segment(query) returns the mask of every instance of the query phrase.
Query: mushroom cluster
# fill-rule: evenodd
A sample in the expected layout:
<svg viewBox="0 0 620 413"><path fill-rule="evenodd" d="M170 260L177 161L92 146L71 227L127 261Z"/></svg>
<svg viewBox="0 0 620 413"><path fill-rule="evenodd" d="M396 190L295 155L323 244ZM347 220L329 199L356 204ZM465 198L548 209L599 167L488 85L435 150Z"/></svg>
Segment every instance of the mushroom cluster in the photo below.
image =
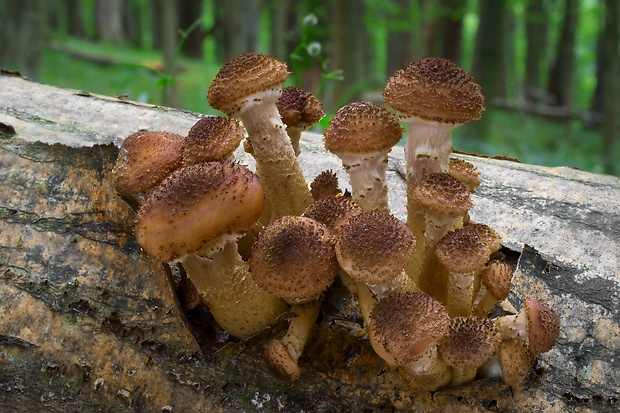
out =
<svg viewBox="0 0 620 413"><path fill-rule="evenodd" d="M124 140L113 174L118 195L136 211L135 237L143 252L186 275L196 301L207 305L216 322L231 335L243 340L281 321L288 320L288 331L265 342L265 361L275 374L291 381L301 376L300 358L320 314L323 297L337 275L358 300L367 338L378 356L415 388L429 391L468 383L480 377L497 376L516 389L524 384L538 354L552 349L559 334L559 316L548 304L536 298L528 298L519 312L491 311L509 295L513 269L501 252L501 239L490 226L470 220L471 197L481 180L474 165L452 157L451 129L481 117L485 100L476 81L453 62L437 58L425 58L407 65L388 80L383 95L388 109L369 102L353 102L338 110L325 131L325 148L338 156L350 178L351 190L343 192L333 171L324 171L308 186L298 162L300 133L325 115L319 100L300 88L282 88L289 74L285 63L264 54L250 53L231 58L221 69L208 89L209 104L227 115L201 118L184 137L166 132L139 131ZM385 175L388 153L406 132L407 221L402 222L389 212ZM234 152L244 139L243 148L256 159L255 171L235 161ZM179 296L193 295L178 289Z"/></svg>

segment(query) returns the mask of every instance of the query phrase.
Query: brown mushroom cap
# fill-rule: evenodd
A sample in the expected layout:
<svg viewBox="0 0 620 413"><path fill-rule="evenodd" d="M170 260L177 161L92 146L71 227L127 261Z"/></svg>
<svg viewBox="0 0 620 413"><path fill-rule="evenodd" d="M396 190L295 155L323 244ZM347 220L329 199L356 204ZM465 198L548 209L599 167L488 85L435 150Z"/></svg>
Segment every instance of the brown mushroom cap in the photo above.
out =
<svg viewBox="0 0 620 413"><path fill-rule="evenodd" d="M281 378L289 380L295 380L299 378L301 374L301 371L298 364L290 354L285 344L281 340L271 339L265 344L265 354L268 366L272 372Z"/></svg>
<svg viewBox="0 0 620 413"><path fill-rule="evenodd" d="M241 234L251 229L261 215L264 204L264 193L256 175L244 166L230 162L207 162L183 167L173 172L149 197L140 210L137 218L135 232L138 243L150 256L164 262L170 261L201 250L207 244L216 243L224 237Z"/></svg>
<svg viewBox="0 0 620 413"><path fill-rule="evenodd" d="M313 219L327 226L334 233L353 216L357 215L363 211L361 206L349 197L341 196L330 196L318 200L309 205L304 212L303 216Z"/></svg>
<svg viewBox="0 0 620 413"><path fill-rule="evenodd" d="M489 292L490 292L499 300L503 300L509 296L511 281L513 274L513 268L505 262L493 261L486 266L480 274L481 280L484 284Z"/></svg>
<svg viewBox="0 0 620 413"><path fill-rule="evenodd" d="M446 308L440 303L426 294L411 292L387 297L379 301L372 311L369 332L390 354L398 364L405 364L417 359L440 340L446 332L450 321Z"/></svg>
<svg viewBox="0 0 620 413"><path fill-rule="evenodd" d="M334 280L338 267L332 238L329 229L324 225L307 217L291 216L283 216L269 223L260 233L253 247L249 261L250 273L258 285L268 292L282 298L289 303L294 304L307 302L317 298Z"/></svg>
<svg viewBox="0 0 620 413"><path fill-rule="evenodd" d="M523 308L526 312L528 323L528 334L530 351L534 354L539 354L551 350L555 344L559 335L560 329L560 318L554 309L546 303L539 299L529 297L524 303Z"/></svg>
<svg viewBox="0 0 620 413"><path fill-rule="evenodd" d="M183 162L185 165L210 161L224 160L236 150L244 136L245 130L238 121L226 117L216 116L208 116L201 119L194 124L188 133L183 150Z"/></svg>
<svg viewBox="0 0 620 413"><path fill-rule="evenodd" d="M415 187L413 191L413 198L414 202L429 211L444 215L456 217L465 215L468 210L473 206L469 192L465 186L457 179L447 173L434 173L425 176Z"/></svg>
<svg viewBox="0 0 620 413"><path fill-rule="evenodd" d="M469 231L465 231L461 228L450 232L443 237L438 243L436 249L436 255L442 265L450 272L460 274L464 274L479 273L483 269L489 258L490 253L488 248L475 233Z"/></svg>
<svg viewBox="0 0 620 413"><path fill-rule="evenodd" d="M489 226L485 224L479 223L474 223L470 222L461 229L465 231L471 232L477 235L484 244L488 247L491 254L496 252L500 249L501 245L501 237Z"/></svg>
<svg viewBox="0 0 620 413"><path fill-rule="evenodd" d="M324 198L339 195L341 192L336 174L330 170L326 170L317 175L313 181L310 185L311 193L314 201Z"/></svg>
<svg viewBox="0 0 620 413"><path fill-rule="evenodd" d="M509 339L501 342L498 353L498 359L502 372L502 378L504 382L510 386L518 388L522 386L525 382L529 373L534 365L534 359L526 342L519 339Z"/></svg>
<svg viewBox="0 0 620 413"><path fill-rule="evenodd" d="M173 171L181 166L184 138L178 134L156 131L139 131L127 137L121 145L118 158L113 171L116 193L125 198L133 198L137 194L141 194L153 189Z"/></svg>
<svg viewBox="0 0 620 413"><path fill-rule="evenodd" d="M406 224L387 212L375 210L360 213L350 218L340 229L336 238L336 255L342 269L352 278L357 281L372 285L390 281L401 272L414 251L416 243L416 238Z"/></svg>
<svg viewBox="0 0 620 413"><path fill-rule="evenodd" d="M456 317L451 320L447 333L443 336L438 345L438 351L441 358L448 364L454 367L463 368L470 368L480 366L492 357L497 350L501 341L501 337L492 320L473 316L466 317Z"/></svg>
<svg viewBox="0 0 620 413"><path fill-rule="evenodd" d="M392 148L403 136L404 132L396 116L381 106L368 102L354 102L339 109L330 121L324 134L325 148L331 152L351 152L355 153L372 152Z"/></svg>
<svg viewBox="0 0 620 413"><path fill-rule="evenodd" d="M402 116L410 116L432 121L451 124L461 124L481 118L484 107L484 97L481 91L481 87L475 82L474 78L456 64L448 60L434 57L427 57L411 63L396 72L393 76L388 79L383 95L385 102Z"/></svg>
<svg viewBox="0 0 620 413"><path fill-rule="evenodd" d="M283 123L289 127L297 127L305 129L318 122L325 114L322 103L313 95L309 92L299 87L286 87L282 89L282 94L277 100L276 105L281 116Z"/></svg>
<svg viewBox="0 0 620 413"><path fill-rule="evenodd" d="M230 59L220 70L210 85L207 96L210 106L225 113L229 116L234 116L240 111L247 101L247 97L256 93L269 90L279 89L290 74L285 63L267 55L256 53L244 53Z"/></svg>
<svg viewBox="0 0 620 413"><path fill-rule="evenodd" d="M471 163L459 158L450 158L448 168L448 173L456 178L466 186L470 192L474 192L476 188L480 185L480 173L475 166Z"/></svg>

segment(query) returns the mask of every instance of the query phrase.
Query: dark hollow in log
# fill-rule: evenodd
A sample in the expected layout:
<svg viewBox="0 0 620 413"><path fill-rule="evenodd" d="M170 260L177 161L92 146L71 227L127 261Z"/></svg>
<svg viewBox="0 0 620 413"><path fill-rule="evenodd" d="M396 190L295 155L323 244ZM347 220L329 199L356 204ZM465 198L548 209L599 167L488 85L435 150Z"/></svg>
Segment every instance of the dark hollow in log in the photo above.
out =
<svg viewBox="0 0 620 413"><path fill-rule="evenodd" d="M362 328L358 308L345 288L338 284L329 290L316 333L300 363L305 372L296 383L283 382L269 373L262 358L262 345L272 332L267 331L241 343L214 333L213 352L204 351L189 331L190 322L179 308L166 270L140 252L132 235L133 213L115 195L109 178L120 140L139 129L164 130L184 134L199 117L195 114L39 85L16 76L0 75L0 345L0 405L3 411L21 412L100 411L302 411L311 412L353 411L384 412L400 409L407 411L617 411L620 405L620 262L620 179L563 168L551 168L466 156L481 171L482 183L473 200L472 220L489 224L501 234L506 254L520 258L509 301L518 309L526 296L537 296L549 302L561 315L562 325L558 346L541 356L524 390L516 393L496 379L488 379L431 394L414 392L373 353L366 338L355 335ZM324 169L336 170L343 189L348 185L339 160L324 151L320 135L305 134L300 161L309 181ZM402 147L391 154L388 174L392 212L404 219L405 187L395 168L403 159ZM240 162L252 165L251 159L239 150Z"/></svg>

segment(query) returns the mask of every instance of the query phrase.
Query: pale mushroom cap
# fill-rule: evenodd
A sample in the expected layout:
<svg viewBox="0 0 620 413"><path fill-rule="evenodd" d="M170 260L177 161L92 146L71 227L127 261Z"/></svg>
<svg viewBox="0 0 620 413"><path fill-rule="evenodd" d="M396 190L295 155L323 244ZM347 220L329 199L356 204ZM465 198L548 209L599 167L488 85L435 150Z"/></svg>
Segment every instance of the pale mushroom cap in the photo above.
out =
<svg viewBox="0 0 620 413"><path fill-rule="evenodd" d="M351 198L342 196L330 196L318 200L309 205L304 212L303 216L313 219L327 226L334 233L352 217L362 212L362 207Z"/></svg>
<svg viewBox="0 0 620 413"><path fill-rule="evenodd" d="M289 127L298 127L305 129L316 123L325 116L322 103L313 95L309 92L299 87L286 87L282 89L282 94L277 100L276 105L282 119L283 123Z"/></svg>
<svg viewBox="0 0 620 413"><path fill-rule="evenodd" d="M301 376L301 371L298 364L290 354L285 344L281 340L273 339L267 342L265 346L265 355L268 366L272 372L281 378L289 380L296 380Z"/></svg>
<svg viewBox="0 0 620 413"><path fill-rule="evenodd" d="M502 372L502 378L505 383L511 386L518 388L524 384L534 364L534 359L526 342L519 339L509 339L501 342L498 353L498 359Z"/></svg>
<svg viewBox="0 0 620 413"><path fill-rule="evenodd" d="M425 294L412 292L387 297L379 301L372 311L369 332L390 354L398 364L405 364L417 359L440 340L446 332L450 321L446 308L438 301Z"/></svg>
<svg viewBox="0 0 620 413"><path fill-rule="evenodd" d="M513 268L505 262L493 261L486 266L480 274L481 280L489 291L499 300L503 300L508 297L510 291L510 287L513 274Z"/></svg>
<svg viewBox="0 0 620 413"><path fill-rule="evenodd" d="M539 299L535 298L527 298L523 306L527 316L528 322L528 329L529 345L530 351L534 354L539 354L549 351L556 344L560 329L560 318L554 309L546 303Z"/></svg>
<svg viewBox="0 0 620 413"><path fill-rule="evenodd" d="M482 271L489 258L490 253L488 248L475 233L461 229L457 229L446 234L438 243L436 249L436 255L440 262L448 271L459 274L465 274L478 273Z"/></svg>
<svg viewBox="0 0 620 413"><path fill-rule="evenodd" d="M454 367L463 368L470 368L480 366L492 357L497 350L501 340L500 334L492 320L473 316L467 317L456 317L451 320L447 333L443 336L438 345L438 351L441 358L448 364Z"/></svg>
<svg viewBox="0 0 620 413"><path fill-rule="evenodd" d="M357 281L372 285L390 281L402 271L414 251L416 243L416 238L406 224L387 212L376 210L359 213L352 217L340 229L336 238L336 255L342 269L352 278Z"/></svg>
<svg viewBox="0 0 620 413"><path fill-rule="evenodd" d="M325 148L331 152L349 152L356 153L373 152L392 148L403 136L404 132L396 116L381 106L368 102L354 102L343 107L335 113L324 133Z"/></svg>
<svg viewBox="0 0 620 413"><path fill-rule="evenodd" d="M137 218L135 232L138 243L150 256L164 262L179 258L199 250L209 243L226 236L238 235L246 232L252 228L262 213L264 202L264 193L256 175L244 166L229 162L208 162L183 167L173 172L150 196L140 210Z"/></svg>
<svg viewBox="0 0 620 413"><path fill-rule="evenodd" d="M113 171L116 192L122 196L130 197L153 189L173 171L181 166L184 138L178 134L156 131L141 131L128 136L121 145L118 158Z"/></svg>
<svg viewBox="0 0 620 413"><path fill-rule="evenodd" d="M210 85L207 96L210 106L225 113L229 116L235 116L245 104L248 96L264 91L279 89L290 74L285 63L267 55L256 53L244 53L230 59L220 70Z"/></svg>
<svg viewBox="0 0 620 413"><path fill-rule="evenodd" d="M307 217L291 216L283 216L271 222L263 228L253 246L249 262L250 271L256 283L268 292L282 298L291 304L303 303L318 298L323 291L333 282L338 269L333 242L329 229L322 224Z"/></svg>
<svg viewBox="0 0 620 413"><path fill-rule="evenodd" d="M418 182L413 191L413 199L416 204L429 211L443 215L453 216L456 217L465 215L468 210L473 206L468 189L457 179L447 173L433 173L426 176Z"/></svg>
<svg viewBox="0 0 620 413"><path fill-rule="evenodd" d="M472 76L454 63L445 59L433 57L427 57L411 63L399 70L391 77L387 81L383 94L386 103L400 114L420 118L426 120L452 124L461 124L481 118L484 108L484 98L481 89Z"/></svg>
<svg viewBox="0 0 620 413"><path fill-rule="evenodd" d="M480 173L475 166L471 163L459 158L450 158L449 162L448 169L449 174L455 177L467 187L470 192L474 192L474 190L481 184L480 177Z"/></svg>
<svg viewBox="0 0 620 413"><path fill-rule="evenodd" d="M219 116L210 116L202 118L194 124L188 133L183 150L183 161L184 165L210 161L224 160L232 154L237 148L244 137L245 130L237 120Z"/></svg>
<svg viewBox="0 0 620 413"><path fill-rule="evenodd" d="M329 169L318 174L310 185L311 193L314 201L324 198L339 195L341 192L339 185L338 179L335 173Z"/></svg>

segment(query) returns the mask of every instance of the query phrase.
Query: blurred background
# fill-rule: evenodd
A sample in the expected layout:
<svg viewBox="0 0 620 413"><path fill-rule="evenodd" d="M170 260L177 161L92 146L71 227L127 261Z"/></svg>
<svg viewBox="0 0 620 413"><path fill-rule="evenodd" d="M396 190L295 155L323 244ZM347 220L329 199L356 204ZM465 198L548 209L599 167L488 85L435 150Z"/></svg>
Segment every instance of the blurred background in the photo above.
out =
<svg viewBox="0 0 620 413"><path fill-rule="evenodd" d="M234 55L251 50L270 54L287 62L292 73L287 85L302 86L322 99L328 116L321 124L324 128L331 114L347 103L361 99L380 103L386 79L409 62L429 55L449 58L471 73L481 85L488 104L482 120L454 130L454 147L459 150L481 154L511 156L528 163L552 166L566 165L593 172L620 175L620 141L620 0L153 0L0 0L0 68L14 70L42 83L145 102L176 107L206 114L221 114L210 108L205 97L210 83L221 66Z"/></svg>

